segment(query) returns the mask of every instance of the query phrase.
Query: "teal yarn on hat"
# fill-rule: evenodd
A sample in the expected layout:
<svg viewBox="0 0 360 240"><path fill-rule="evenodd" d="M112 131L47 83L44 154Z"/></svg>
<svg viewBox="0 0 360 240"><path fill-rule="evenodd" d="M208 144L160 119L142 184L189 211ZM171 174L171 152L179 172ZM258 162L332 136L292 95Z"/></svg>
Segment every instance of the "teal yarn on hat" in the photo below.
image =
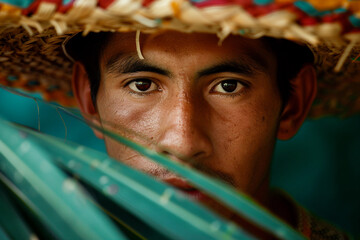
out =
<svg viewBox="0 0 360 240"><path fill-rule="evenodd" d="M266 5L274 2L274 0L254 0L254 3L258 5Z"/></svg>
<svg viewBox="0 0 360 240"><path fill-rule="evenodd" d="M352 25L356 27L360 27L360 19L355 16L356 15L350 15L352 16L348 16L350 17L348 18Z"/></svg>
<svg viewBox="0 0 360 240"><path fill-rule="evenodd" d="M2 3L6 3L12 5L22 8L26 8L30 6L34 1L35 0L1 0Z"/></svg>

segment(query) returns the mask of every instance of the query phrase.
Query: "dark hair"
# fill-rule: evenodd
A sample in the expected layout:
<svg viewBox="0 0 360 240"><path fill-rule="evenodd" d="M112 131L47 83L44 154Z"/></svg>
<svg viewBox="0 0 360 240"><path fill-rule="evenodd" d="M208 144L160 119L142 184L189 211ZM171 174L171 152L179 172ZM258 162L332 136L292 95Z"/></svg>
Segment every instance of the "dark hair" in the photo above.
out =
<svg viewBox="0 0 360 240"><path fill-rule="evenodd" d="M96 98L101 78L100 63L101 55L107 44L110 38L111 34L110 32L102 32L98 33L90 33L84 37L80 33L71 38L66 45L66 51L74 60L82 63L88 76L90 82L91 96L94 106L96 106Z"/></svg>
<svg viewBox="0 0 360 240"><path fill-rule="evenodd" d="M313 63L314 59L312 52L308 47L283 39L278 39L267 37L262 38L265 45L274 55L277 61L277 78L280 95L284 106L287 102L292 92L292 86L291 81L298 73L305 64L309 63ZM77 61L80 61L84 66L89 78L91 91L91 95L94 106L96 105L96 97L101 79L100 64L101 53L102 53L108 42L112 33L106 32L102 32L100 33L90 33L84 37L79 34L73 37L66 46L68 54Z"/></svg>
<svg viewBox="0 0 360 240"><path fill-rule="evenodd" d="M314 64L314 56L311 50L307 46L298 44L292 41L287 40L283 39L277 39L268 37L264 37L265 46L273 53L277 61L277 78L278 86L281 98L284 106L287 102L292 93L293 88L292 85L291 80L296 77L296 76L305 64Z"/></svg>

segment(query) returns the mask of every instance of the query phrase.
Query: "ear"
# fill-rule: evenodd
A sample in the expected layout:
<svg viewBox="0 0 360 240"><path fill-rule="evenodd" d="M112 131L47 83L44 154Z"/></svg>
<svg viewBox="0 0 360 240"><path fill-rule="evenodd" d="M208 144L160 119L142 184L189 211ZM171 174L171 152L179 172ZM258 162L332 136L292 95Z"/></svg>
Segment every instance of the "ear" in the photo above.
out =
<svg viewBox="0 0 360 240"><path fill-rule="evenodd" d="M83 65L79 62L75 62L73 69L72 84L73 92L83 117L88 121L98 126L101 126L101 123L99 115L92 101L91 94L90 83L87 74ZM103 139L104 137L102 133L98 131L93 128L94 133L98 138Z"/></svg>
<svg viewBox="0 0 360 240"><path fill-rule="evenodd" d="M287 140L293 137L297 132L306 118L316 94L317 90L317 86L316 73L314 67L311 65L305 65L300 71L297 76L293 79L291 81L293 88L291 95L282 113L278 130L277 138L281 140Z"/></svg>

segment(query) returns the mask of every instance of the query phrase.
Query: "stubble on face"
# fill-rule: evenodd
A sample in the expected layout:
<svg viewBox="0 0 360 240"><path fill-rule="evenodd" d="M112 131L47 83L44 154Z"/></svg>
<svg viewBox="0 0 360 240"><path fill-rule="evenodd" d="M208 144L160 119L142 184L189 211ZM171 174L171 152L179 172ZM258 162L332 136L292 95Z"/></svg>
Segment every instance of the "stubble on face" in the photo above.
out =
<svg viewBox="0 0 360 240"><path fill-rule="evenodd" d="M141 47L145 60L137 59L134 34L114 34L103 55L101 68L103 75L97 97L97 109L102 121L105 126L111 125L111 129L154 150L167 155L173 160L193 167L212 176L222 179L239 189L261 200L268 187L268 172L275 142L281 107L281 102L276 81L276 64L274 58L259 40L252 40L231 36L219 47L217 37L206 34L187 34L175 32L166 32L154 35L141 35ZM173 174L130 149L108 138L105 138L107 150L110 156L131 166L161 179L172 177ZM155 90L147 94L134 92L131 88L133 81L142 81L146 79L156 84ZM239 81L240 91L236 95L213 91L221 88L226 80Z"/></svg>

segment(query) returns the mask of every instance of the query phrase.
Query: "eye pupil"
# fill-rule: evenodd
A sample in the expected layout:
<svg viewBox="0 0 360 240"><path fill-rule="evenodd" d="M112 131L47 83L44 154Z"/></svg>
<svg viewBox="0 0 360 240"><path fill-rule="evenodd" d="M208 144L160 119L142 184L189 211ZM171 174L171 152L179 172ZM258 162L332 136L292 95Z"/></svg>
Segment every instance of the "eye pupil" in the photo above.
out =
<svg viewBox="0 0 360 240"><path fill-rule="evenodd" d="M221 84L222 88L227 92L234 92L236 90L237 86L237 81L233 80L225 80L227 81L223 81Z"/></svg>
<svg viewBox="0 0 360 240"><path fill-rule="evenodd" d="M149 80L139 80L135 82L135 84L136 88L140 91L147 91L151 86L151 81Z"/></svg>

